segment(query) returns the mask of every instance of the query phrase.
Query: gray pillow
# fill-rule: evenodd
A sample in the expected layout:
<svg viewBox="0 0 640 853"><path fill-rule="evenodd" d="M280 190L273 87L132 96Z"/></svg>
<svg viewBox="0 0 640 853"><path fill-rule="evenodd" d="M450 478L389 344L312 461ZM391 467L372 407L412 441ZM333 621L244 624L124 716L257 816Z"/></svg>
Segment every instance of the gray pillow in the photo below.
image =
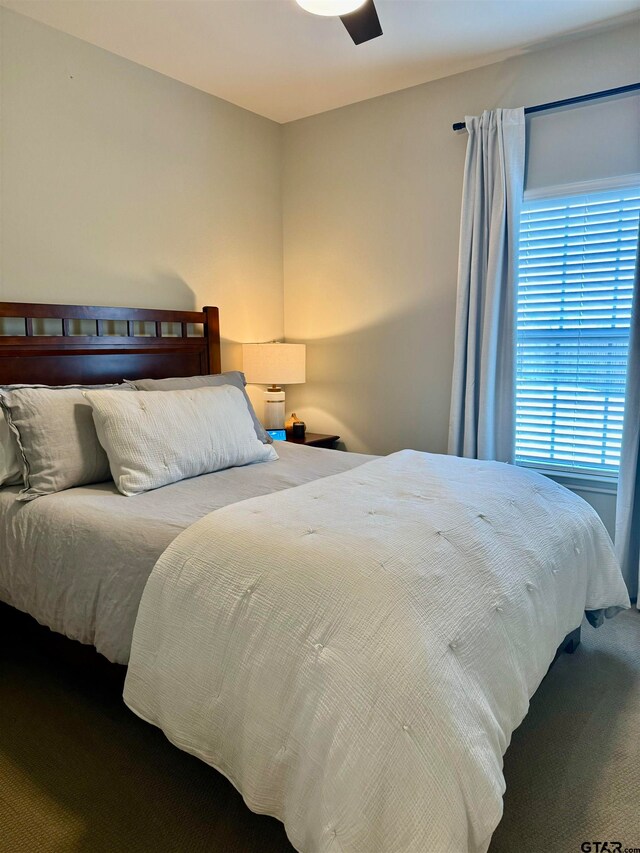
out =
<svg viewBox="0 0 640 853"><path fill-rule="evenodd" d="M92 386L78 386L59 388L37 387L15 387L11 390L0 390L0 404L9 427L17 442L24 486L16 499L24 501L70 488L110 479L108 459L98 440L93 420L92 408L81 392ZM94 389L128 390L125 385L115 386L93 386Z"/></svg>
<svg viewBox="0 0 640 853"><path fill-rule="evenodd" d="M0 487L10 485L14 485L22 481L22 469L17 441L15 436L11 430L4 412L0 411Z"/></svg>
<svg viewBox="0 0 640 853"><path fill-rule="evenodd" d="M23 461L15 432L10 429L6 414L0 407L0 487L23 483ZM48 388L52 390L57 390L68 388L89 387L76 385L56 386L50 386L39 384L31 384L21 383L16 384L0 386L0 395L10 391L27 388ZM115 383L107 385L95 385L90 387L97 389L102 388L111 388L118 387Z"/></svg>
<svg viewBox="0 0 640 853"><path fill-rule="evenodd" d="M257 437L265 444L271 444L272 440L258 419L245 389L246 381L243 373L239 371L230 371L219 374L157 379L124 380L137 390L150 391L187 390L202 387L214 387L224 385L231 385L238 388L243 392L247 406L252 418Z"/></svg>

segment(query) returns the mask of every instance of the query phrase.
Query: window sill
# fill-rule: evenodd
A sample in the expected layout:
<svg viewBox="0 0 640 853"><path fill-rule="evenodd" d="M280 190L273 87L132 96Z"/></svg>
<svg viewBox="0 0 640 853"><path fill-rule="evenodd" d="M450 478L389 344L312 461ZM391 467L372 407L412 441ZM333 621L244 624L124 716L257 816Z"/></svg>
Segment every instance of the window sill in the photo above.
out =
<svg viewBox="0 0 640 853"><path fill-rule="evenodd" d="M616 495L618 480L617 475L605 474L599 474L595 472L574 472L534 466L530 465L521 465L521 467L533 470L572 490L605 494Z"/></svg>

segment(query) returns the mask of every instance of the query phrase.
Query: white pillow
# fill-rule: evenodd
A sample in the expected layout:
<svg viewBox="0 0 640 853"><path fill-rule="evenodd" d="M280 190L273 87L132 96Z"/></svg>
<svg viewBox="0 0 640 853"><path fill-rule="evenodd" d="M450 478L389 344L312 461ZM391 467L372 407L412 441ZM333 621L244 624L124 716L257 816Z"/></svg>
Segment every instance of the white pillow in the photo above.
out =
<svg viewBox="0 0 640 853"><path fill-rule="evenodd" d="M263 443L272 443L273 439L268 434L258 419L245 389L246 383L244 374L239 371L229 371L220 374L202 375L187 377L179 377L160 379L152 379L124 380L127 384L140 391L183 390L199 387L212 387L227 384L236 386L242 391L253 421L257 436Z"/></svg>
<svg viewBox="0 0 640 853"><path fill-rule="evenodd" d="M174 391L145 391L120 394L110 391L84 392L92 408L98 438L108 457L113 478L120 492L130 496L184 479L226 468L279 459L272 445L264 445L258 438L242 392L233 385Z"/></svg>

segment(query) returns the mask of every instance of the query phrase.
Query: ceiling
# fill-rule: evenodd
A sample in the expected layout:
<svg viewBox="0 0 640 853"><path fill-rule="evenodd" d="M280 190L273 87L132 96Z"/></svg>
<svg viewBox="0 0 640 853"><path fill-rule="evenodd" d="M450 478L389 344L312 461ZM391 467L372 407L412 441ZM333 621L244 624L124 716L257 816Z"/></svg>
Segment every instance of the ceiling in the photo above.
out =
<svg viewBox="0 0 640 853"><path fill-rule="evenodd" d="M324 18L304 12L293 0L0 0L0 4L152 69L282 123L497 61L569 33L607 26L621 17L640 13L640 0L375 0L385 35L356 48L338 18Z"/></svg>

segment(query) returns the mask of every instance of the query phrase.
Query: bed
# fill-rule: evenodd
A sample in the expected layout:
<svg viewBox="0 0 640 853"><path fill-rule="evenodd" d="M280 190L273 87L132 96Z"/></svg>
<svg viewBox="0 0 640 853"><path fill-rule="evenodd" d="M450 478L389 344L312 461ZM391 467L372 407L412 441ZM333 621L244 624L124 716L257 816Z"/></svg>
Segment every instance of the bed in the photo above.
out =
<svg viewBox="0 0 640 853"><path fill-rule="evenodd" d="M133 626L144 586L158 557L181 531L208 513L230 503L290 487L360 465L371 457L353 454L328 454L287 444L281 448L279 463L259 469L235 468L184 481L139 496L134 506L119 494L112 481L66 490L26 505L15 502L18 487L0 488L0 600L30 615L54 631L94 647L112 663L128 663ZM155 379L220 372L220 342L218 309L206 306L201 312L25 303L0 303L0 385L31 383L58 385L119 382L128 377L148 376Z"/></svg>
<svg viewBox="0 0 640 853"><path fill-rule="evenodd" d="M17 505L13 489L0 489L0 598L68 636L96 646L111 661L129 664L124 698L133 712L162 729L171 741L229 776L252 809L279 817L298 850L358 853L484 853L502 812L502 755L565 635L573 639L585 611L596 622L628 605L628 597L607 534L594 512L580 499L538 474L509 466L406 451L378 458L283 444L277 461L204 475L126 499L109 482L81 487ZM0 303L0 318L21 318L23 334L0 336L0 383L33 382L52 384L111 382L142 375L158 378L220 372L218 311L174 312ZM35 334L42 318L57 318L59 335ZM90 334L76 334L80 320L91 325Z"/></svg>

